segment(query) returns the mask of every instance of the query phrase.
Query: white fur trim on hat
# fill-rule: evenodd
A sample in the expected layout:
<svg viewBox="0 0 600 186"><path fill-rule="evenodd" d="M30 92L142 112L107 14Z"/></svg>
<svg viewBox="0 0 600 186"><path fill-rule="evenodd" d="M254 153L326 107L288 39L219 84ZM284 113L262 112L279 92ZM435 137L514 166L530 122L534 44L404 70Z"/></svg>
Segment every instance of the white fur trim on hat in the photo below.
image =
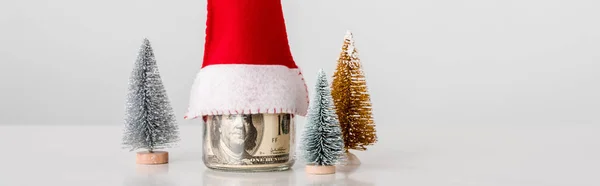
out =
<svg viewBox="0 0 600 186"><path fill-rule="evenodd" d="M300 69L291 69L285 66L279 65L256 65L234 64L224 64L220 65L212 65L202 68L198 73L191 91L188 110L184 118L191 119L206 115L248 114L265 113L287 113L305 116L307 112L309 99L306 85Z"/></svg>

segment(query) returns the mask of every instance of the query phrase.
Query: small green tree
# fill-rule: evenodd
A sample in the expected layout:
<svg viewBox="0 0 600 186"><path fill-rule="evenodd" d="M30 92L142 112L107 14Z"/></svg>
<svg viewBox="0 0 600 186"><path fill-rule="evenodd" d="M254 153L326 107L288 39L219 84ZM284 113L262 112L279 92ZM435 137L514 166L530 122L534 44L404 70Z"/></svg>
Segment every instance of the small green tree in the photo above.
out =
<svg viewBox="0 0 600 186"><path fill-rule="evenodd" d="M321 69L318 74L318 78L315 88L315 94L311 104L307 119L307 123L305 126L305 132L302 139L303 155L307 163L316 165L329 166L333 165L339 161L342 156L344 151L344 147L341 130L332 99L331 93L325 72Z"/></svg>

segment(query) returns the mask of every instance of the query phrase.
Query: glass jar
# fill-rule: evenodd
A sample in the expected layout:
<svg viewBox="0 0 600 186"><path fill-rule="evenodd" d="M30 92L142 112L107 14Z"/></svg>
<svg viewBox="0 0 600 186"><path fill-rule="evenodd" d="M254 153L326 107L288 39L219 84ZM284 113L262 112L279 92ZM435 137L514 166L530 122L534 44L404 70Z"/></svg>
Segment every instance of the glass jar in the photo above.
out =
<svg viewBox="0 0 600 186"><path fill-rule="evenodd" d="M208 168L221 170L234 171L254 172L267 171L277 171L286 170L292 167L295 161L295 129L294 114L242 114L206 116L203 131L203 162Z"/></svg>

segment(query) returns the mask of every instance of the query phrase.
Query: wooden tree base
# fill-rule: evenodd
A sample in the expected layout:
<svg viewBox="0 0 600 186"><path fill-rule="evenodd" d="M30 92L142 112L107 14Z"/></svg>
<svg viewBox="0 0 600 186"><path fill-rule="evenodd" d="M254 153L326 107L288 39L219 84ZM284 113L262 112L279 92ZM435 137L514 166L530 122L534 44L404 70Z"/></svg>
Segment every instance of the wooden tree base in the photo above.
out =
<svg viewBox="0 0 600 186"><path fill-rule="evenodd" d="M347 160L346 160L347 165L360 165L361 163L361 162L358 158L357 156L350 152L346 152L346 156Z"/></svg>
<svg viewBox="0 0 600 186"><path fill-rule="evenodd" d="M152 153L145 151L147 152L137 152L136 161L137 164L144 164L148 165L159 164L167 164L169 159L168 152L164 151L153 151Z"/></svg>
<svg viewBox="0 0 600 186"><path fill-rule="evenodd" d="M329 166L311 165L307 165L306 168L306 172L310 174L320 174L318 175L325 174L334 174L336 171L335 166Z"/></svg>

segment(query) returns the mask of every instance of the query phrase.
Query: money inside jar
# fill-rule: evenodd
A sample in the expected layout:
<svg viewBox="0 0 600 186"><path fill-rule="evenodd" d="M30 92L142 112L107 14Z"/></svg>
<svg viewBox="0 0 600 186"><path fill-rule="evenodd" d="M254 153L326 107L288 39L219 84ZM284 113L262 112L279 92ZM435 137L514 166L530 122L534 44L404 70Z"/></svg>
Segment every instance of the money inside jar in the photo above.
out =
<svg viewBox="0 0 600 186"><path fill-rule="evenodd" d="M295 134L293 118L293 114L239 114L235 115L217 115L207 116L204 131L204 163L210 168L232 170L246 170L257 171L282 170L289 169L294 162L294 142Z"/></svg>

